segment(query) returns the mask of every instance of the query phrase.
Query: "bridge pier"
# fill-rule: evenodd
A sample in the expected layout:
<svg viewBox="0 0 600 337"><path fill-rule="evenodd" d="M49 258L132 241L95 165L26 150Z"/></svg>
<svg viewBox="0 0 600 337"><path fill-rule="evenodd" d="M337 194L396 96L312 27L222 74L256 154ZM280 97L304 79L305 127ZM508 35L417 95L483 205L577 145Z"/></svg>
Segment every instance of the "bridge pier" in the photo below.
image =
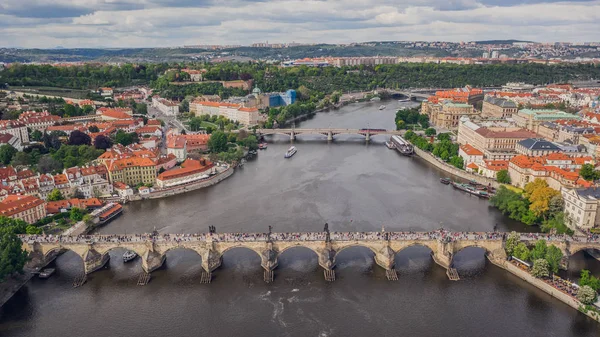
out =
<svg viewBox="0 0 600 337"><path fill-rule="evenodd" d="M153 250L148 250L144 256L141 256L142 262L142 267L145 272L149 274L153 271L158 269L163 265L166 258L165 254L160 254Z"/></svg>
<svg viewBox="0 0 600 337"><path fill-rule="evenodd" d="M365 137L366 137L365 139L367 143L370 142L370 134L371 133L367 132Z"/></svg>
<svg viewBox="0 0 600 337"><path fill-rule="evenodd" d="M200 254L202 261L202 267L206 273L210 274L213 271L221 266L222 262L222 255L216 251L212 249L208 249Z"/></svg>
<svg viewBox="0 0 600 337"><path fill-rule="evenodd" d="M290 134L290 140L291 142L295 141L296 137L295 138L295 133L292 131Z"/></svg>
<svg viewBox="0 0 600 337"><path fill-rule="evenodd" d="M83 256L85 274L89 274L100 269L105 266L110 258L108 253L101 254L90 248Z"/></svg>
<svg viewBox="0 0 600 337"><path fill-rule="evenodd" d="M395 264L395 253L389 246L384 248L381 252L376 253L374 258L376 263L387 271L393 269Z"/></svg>
<svg viewBox="0 0 600 337"><path fill-rule="evenodd" d="M273 245L272 241L267 243L267 248L262 252L261 257L261 265L266 271L270 272L274 270L278 265L278 253L274 250L273 249Z"/></svg>
<svg viewBox="0 0 600 337"><path fill-rule="evenodd" d="M327 141L333 141L333 134L330 130L327 135Z"/></svg>

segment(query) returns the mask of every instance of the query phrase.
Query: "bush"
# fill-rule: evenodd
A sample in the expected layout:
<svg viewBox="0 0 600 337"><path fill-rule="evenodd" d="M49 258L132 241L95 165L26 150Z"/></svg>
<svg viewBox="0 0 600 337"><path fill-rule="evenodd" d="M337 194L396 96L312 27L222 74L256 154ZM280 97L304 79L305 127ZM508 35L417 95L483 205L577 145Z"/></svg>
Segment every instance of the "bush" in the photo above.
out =
<svg viewBox="0 0 600 337"><path fill-rule="evenodd" d="M594 291L591 287L586 285L587 286L584 286L580 287L577 293L577 299L584 304L590 305L594 303L596 301L597 295L596 291Z"/></svg>
<svg viewBox="0 0 600 337"><path fill-rule="evenodd" d="M539 278L544 278L549 276L549 267L548 262L544 259L538 259L534 261L533 269L532 267L531 273L534 277Z"/></svg>

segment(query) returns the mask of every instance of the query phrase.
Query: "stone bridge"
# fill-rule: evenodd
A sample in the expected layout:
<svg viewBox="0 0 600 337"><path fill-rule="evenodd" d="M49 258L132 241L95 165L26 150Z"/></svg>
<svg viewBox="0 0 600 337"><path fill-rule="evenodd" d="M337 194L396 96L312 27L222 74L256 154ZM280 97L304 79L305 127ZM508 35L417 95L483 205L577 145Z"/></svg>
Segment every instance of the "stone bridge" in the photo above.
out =
<svg viewBox="0 0 600 337"><path fill-rule="evenodd" d="M262 135L276 135L276 134L289 136L291 140L295 140L296 136L305 134L320 135L326 136L328 141L332 141L334 136L340 134L344 134L361 135L365 137L366 141L370 141L370 136L381 135L402 135L405 131L375 129L350 129L330 128L308 129L286 128L282 128L280 129L257 129L255 133Z"/></svg>
<svg viewBox="0 0 600 337"><path fill-rule="evenodd" d="M327 271L335 268L337 255L347 248L357 246L365 247L373 251L375 263L388 271L394 268L396 254L406 248L417 245L429 248L434 262L445 268L451 268L454 256L463 249L469 247L478 247L485 250L487 258L496 264L503 264L507 257L504 250L505 233L454 232L442 231L428 232L345 232L279 233L254 233L207 234L121 235L61 236L56 237L29 235L22 235L23 248L30 253L31 257L44 265L60 251L71 250L81 257L84 263L84 272L88 274L103 267L109 261L109 253L112 249L121 248L136 252L140 257L144 271L149 273L161 267L166 259L166 253L173 249L187 249L196 252L201 258L202 268L209 274L221 265L223 255L231 249L244 248L254 251L261 258L261 266L267 271L272 272L278 265L278 257L289 248L303 247L312 251L317 255L319 265ZM521 234L521 240L532 246L538 239L544 239L560 248L566 259L572 254L585 249L600 249L600 240L593 241L586 238L573 238L566 236L553 236L537 234Z"/></svg>

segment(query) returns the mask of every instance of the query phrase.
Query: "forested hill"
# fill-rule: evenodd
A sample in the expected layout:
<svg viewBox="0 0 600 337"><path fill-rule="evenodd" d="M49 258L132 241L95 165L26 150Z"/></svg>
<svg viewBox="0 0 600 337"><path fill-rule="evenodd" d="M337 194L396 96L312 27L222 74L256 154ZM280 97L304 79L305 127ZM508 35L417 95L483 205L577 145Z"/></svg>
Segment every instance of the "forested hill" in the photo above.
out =
<svg viewBox="0 0 600 337"><path fill-rule="evenodd" d="M261 63L179 64L168 64L162 63L114 66L106 65L91 65L67 67L54 67L46 65L14 65L0 72L0 83L7 83L11 86L44 86L81 89L96 89L102 86L119 87L137 84L146 84L158 89L172 97L201 94L240 94L226 91L219 83L204 83L184 85L173 85L164 77L159 76L167 69L178 67L204 68L208 70L204 79L215 81L245 79L254 79L255 85L265 92L280 91L305 87L311 91L327 94L337 90L344 91L369 90L377 88L442 87L459 87L469 84L475 86L498 86L510 82L525 82L533 84L559 83L600 78L600 66L588 64L573 64L545 65L533 64L497 65L408 64L380 65L373 67L328 67L320 68L300 67L282 68Z"/></svg>

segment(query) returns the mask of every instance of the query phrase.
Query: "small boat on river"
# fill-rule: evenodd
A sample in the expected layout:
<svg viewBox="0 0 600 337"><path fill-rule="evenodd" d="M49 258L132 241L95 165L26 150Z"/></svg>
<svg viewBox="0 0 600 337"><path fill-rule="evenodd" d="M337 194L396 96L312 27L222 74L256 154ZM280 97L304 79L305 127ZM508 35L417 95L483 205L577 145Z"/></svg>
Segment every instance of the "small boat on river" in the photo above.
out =
<svg viewBox="0 0 600 337"><path fill-rule="evenodd" d="M131 261L137 257L137 253L136 253L132 251L128 251L124 253L123 258L124 263L130 262Z"/></svg>
<svg viewBox="0 0 600 337"><path fill-rule="evenodd" d="M470 194L478 197L487 199L490 198L490 194L488 192L484 191L478 190L473 186L469 184L458 183L456 182L452 182L452 186L456 189L466 192Z"/></svg>
<svg viewBox="0 0 600 337"><path fill-rule="evenodd" d="M446 178L440 178L440 182L443 184L447 185L451 183L452 181L450 179Z"/></svg>
<svg viewBox="0 0 600 337"><path fill-rule="evenodd" d="M267 143L263 142L264 143L259 143L258 146L259 149L264 150L262 149L267 149Z"/></svg>
<svg viewBox="0 0 600 337"><path fill-rule="evenodd" d="M387 107L385 105L381 105L379 108L379 110L383 110Z"/></svg>
<svg viewBox="0 0 600 337"><path fill-rule="evenodd" d="M41 279L46 279L50 277L55 272L55 268L46 268L41 271L38 276Z"/></svg>
<svg viewBox="0 0 600 337"><path fill-rule="evenodd" d="M395 149L395 147L394 143L393 143L390 141L386 141L386 143L385 143L388 149Z"/></svg>
<svg viewBox="0 0 600 337"><path fill-rule="evenodd" d="M295 146L291 146L286 152L284 156L286 158L291 158L297 151L296 147Z"/></svg>

